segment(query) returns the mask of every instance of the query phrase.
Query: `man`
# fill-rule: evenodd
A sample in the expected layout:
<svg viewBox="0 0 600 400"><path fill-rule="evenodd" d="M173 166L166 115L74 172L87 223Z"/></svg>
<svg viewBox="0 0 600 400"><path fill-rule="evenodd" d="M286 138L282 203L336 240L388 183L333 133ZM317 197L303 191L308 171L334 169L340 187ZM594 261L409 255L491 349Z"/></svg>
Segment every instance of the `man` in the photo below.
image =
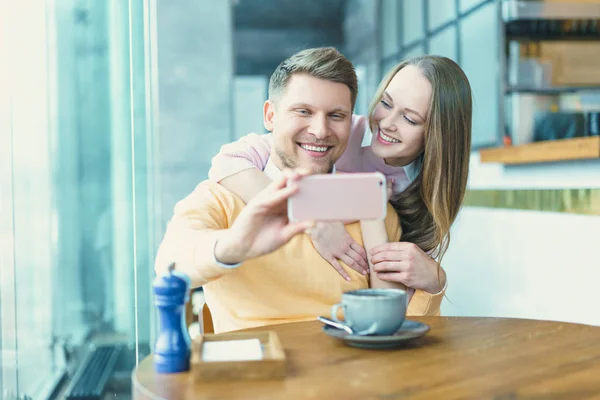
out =
<svg viewBox="0 0 600 400"><path fill-rule="evenodd" d="M347 271L353 278L349 281L343 280L315 250L309 237L301 233L310 226L310 222L290 223L287 218L286 201L298 188L293 184L302 176L295 168L311 173L329 173L345 149L349 138L352 114L358 89L356 74L350 61L333 48L320 48L301 51L280 64L270 79L269 98L264 107L264 123L267 130L272 131L273 141L270 158L264 171L274 181L246 205L236 196L220 185L207 181L201 183L192 194L177 204L175 211L157 255L156 271L162 274L171 262L175 262L177 269L188 274L194 287L203 285L206 300L212 314L215 333L278 323L311 320L318 315L327 315L331 306L339 301L343 291L369 287L367 277L351 269ZM390 240L400 240L400 229L397 215L389 205L386 225ZM358 243L362 242L359 222L345 226L348 232ZM439 311L439 303L432 305L427 300L419 305L426 313Z"/></svg>

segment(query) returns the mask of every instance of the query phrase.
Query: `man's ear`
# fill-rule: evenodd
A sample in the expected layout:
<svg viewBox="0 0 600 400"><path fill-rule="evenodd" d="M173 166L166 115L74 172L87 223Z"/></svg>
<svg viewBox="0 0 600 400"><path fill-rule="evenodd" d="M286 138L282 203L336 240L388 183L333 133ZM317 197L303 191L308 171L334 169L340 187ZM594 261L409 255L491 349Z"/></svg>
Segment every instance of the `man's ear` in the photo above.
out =
<svg viewBox="0 0 600 400"><path fill-rule="evenodd" d="M273 127L275 114L275 105L269 100L268 100L264 103L263 110L263 122L264 126L267 131L271 132L273 131Z"/></svg>

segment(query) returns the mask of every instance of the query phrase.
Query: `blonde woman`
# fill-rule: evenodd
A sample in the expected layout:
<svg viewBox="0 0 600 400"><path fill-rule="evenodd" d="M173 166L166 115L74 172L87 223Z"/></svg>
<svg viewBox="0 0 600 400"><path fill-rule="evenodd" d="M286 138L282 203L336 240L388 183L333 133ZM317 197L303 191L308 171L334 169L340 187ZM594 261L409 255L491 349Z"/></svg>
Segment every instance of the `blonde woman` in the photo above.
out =
<svg viewBox="0 0 600 400"><path fill-rule="evenodd" d="M402 242L389 243L383 223L361 221L364 248L347 234L342 223L321 223L310 232L315 249L345 278L350 279L338 261L340 261L360 272L370 273L371 287L407 287L442 296L446 286L446 276L439 264L450 242L450 228L458 213L466 190L471 140L472 96L468 79L460 67L452 60L438 56L423 56L401 62L393 68L382 81L372 102L368 118L354 115L347 149L335 165L338 172L382 172L391 183L391 202L399 216L402 228ZM215 158L208 176L238 195L246 202L270 182L262 171L268 159L271 142L270 135L251 134L235 142L224 146ZM311 121L317 134L313 143L297 143L297 151L309 156L328 151L327 139L328 120ZM310 108L300 105L292 111L299 118L313 118ZM370 146L362 147L363 138L369 129L372 137ZM336 119L335 109L327 118Z"/></svg>

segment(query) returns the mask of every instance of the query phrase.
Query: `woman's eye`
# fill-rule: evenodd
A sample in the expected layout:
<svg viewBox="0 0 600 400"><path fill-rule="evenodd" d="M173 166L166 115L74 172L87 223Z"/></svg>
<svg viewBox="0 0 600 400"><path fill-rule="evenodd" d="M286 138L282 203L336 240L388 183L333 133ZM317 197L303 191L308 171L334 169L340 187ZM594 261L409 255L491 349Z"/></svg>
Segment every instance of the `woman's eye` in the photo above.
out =
<svg viewBox="0 0 600 400"><path fill-rule="evenodd" d="M417 125L417 122L412 120L409 118L405 116L404 117L404 118L407 122L408 123L411 125Z"/></svg>
<svg viewBox="0 0 600 400"><path fill-rule="evenodd" d="M381 100L381 104L385 107L383 108L390 109L392 108L391 105L384 100Z"/></svg>

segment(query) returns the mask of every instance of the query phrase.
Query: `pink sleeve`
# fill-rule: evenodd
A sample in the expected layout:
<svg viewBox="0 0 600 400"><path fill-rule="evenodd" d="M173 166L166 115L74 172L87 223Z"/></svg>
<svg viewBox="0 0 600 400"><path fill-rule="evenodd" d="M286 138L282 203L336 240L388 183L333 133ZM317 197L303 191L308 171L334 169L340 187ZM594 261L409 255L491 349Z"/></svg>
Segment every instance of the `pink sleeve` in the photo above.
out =
<svg viewBox="0 0 600 400"><path fill-rule="evenodd" d="M346 149L336 163L336 169L341 172L351 173L352 172L370 172L372 171L365 170L364 153L362 146L366 127L368 123L367 119L363 116L353 115L350 135Z"/></svg>
<svg viewBox="0 0 600 400"><path fill-rule="evenodd" d="M212 159L212 163L208 175L209 179L214 182L218 182L241 171L252 168L256 168L262 171L266 165L269 158L272 140L271 134L259 134L251 133L241 138L236 141L222 146L219 153Z"/></svg>

